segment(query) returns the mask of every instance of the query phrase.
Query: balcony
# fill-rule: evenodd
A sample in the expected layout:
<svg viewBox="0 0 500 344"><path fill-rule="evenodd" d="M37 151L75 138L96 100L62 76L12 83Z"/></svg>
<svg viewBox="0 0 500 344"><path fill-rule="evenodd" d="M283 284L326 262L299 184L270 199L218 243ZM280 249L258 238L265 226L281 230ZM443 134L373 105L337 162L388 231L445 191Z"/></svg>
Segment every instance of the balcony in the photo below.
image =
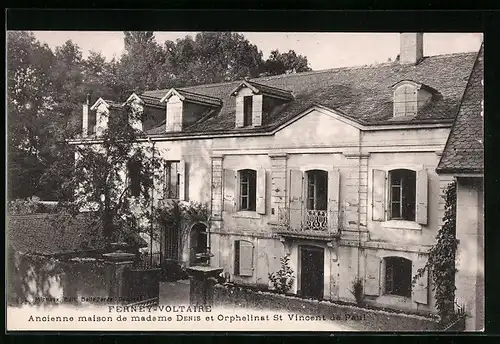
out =
<svg viewBox="0 0 500 344"><path fill-rule="evenodd" d="M340 230L338 224L338 217L326 210L319 210L278 208L278 220L274 227L274 233L279 236L287 238L299 238L325 240L329 240L340 237Z"/></svg>

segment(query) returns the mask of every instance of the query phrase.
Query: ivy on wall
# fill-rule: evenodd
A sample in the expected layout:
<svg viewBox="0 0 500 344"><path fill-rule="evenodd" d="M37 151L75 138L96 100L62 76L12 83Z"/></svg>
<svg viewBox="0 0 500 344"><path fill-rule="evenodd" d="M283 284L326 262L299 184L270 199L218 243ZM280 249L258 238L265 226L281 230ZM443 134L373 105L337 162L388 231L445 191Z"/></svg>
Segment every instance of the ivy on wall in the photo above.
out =
<svg viewBox="0 0 500 344"><path fill-rule="evenodd" d="M182 236L183 241L187 240L191 228L194 224L201 223L205 224L210 229L210 210L207 204L195 202L183 202L175 200L156 210L156 220L160 227L171 230L179 230Z"/></svg>
<svg viewBox="0 0 500 344"><path fill-rule="evenodd" d="M458 241L456 238L456 180L446 187L443 197L445 200L445 213L443 219L443 224L436 237L436 244L430 249L428 260L425 266L419 269L413 279L414 284L418 278L423 276L425 270L429 271L433 282L433 291L435 292L436 304L441 323L446 323L453 319L455 315L454 305L455 303L455 274L457 270L455 264L455 260Z"/></svg>

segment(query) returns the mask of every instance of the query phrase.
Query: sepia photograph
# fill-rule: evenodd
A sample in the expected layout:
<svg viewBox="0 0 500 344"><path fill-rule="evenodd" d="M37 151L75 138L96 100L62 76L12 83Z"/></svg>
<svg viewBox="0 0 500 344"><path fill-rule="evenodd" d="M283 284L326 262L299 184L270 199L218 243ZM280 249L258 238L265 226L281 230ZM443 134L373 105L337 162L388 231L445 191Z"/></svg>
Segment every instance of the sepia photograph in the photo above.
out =
<svg viewBox="0 0 500 344"><path fill-rule="evenodd" d="M322 32L6 31L7 212L6 217L6 331L221 331L421 332L483 332L485 325L484 236L483 33L395 32Z"/></svg>

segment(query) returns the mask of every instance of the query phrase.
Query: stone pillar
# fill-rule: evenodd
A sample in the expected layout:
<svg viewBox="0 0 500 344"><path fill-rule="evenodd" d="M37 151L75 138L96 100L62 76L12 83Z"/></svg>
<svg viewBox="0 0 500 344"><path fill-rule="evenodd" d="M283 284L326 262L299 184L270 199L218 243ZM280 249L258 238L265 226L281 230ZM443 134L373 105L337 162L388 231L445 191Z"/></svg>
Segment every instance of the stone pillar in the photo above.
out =
<svg viewBox="0 0 500 344"><path fill-rule="evenodd" d="M214 293L213 288L217 278L223 270L222 268L215 268L207 266L195 266L187 268L187 271L190 277L190 304L198 306L213 306L213 297Z"/></svg>
<svg viewBox="0 0 500 344"><path fill-rule="evenodd" d="M113 303L120 303L120 300L126 299L128 296L125 287L124 273L126 269L132 266L135 255L128 253L117 252L113 253L102 254L108 265L108 271L107 282L109 290L108 294L108 298L112 299Z"/></svg>
<svg viewBox="0 0 500 344"><path fill-rule="evenodd" d="M484 230L482 220L484 214L482 211L482 185L476 180L472 178L458 178L457 183L456 236L459 241L457 253L457 272L455 276L455 281L456 289L455 296L458 303L465 306L467 315L466 322L466 331L478 331L484 329L484 261L483 250Z"/></svg>

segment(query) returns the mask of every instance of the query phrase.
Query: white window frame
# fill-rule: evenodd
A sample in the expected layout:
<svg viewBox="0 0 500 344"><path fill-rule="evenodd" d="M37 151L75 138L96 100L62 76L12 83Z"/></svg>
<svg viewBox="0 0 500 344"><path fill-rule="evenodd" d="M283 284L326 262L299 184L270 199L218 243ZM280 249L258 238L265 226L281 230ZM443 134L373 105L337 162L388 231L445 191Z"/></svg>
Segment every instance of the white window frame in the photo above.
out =
<svg viewBox="0 0 500 344"><path fill-rule="evenodd" d="M412 169L406 168L398 168L387 171L387 186L388 190L387 215L388 220L415 222L416 220L416 206L417 198L416 191L417 193L416 177L417 171ZM392 199L392 191L393 187L392 180L392 172L397 170L403 170L412 171L415 175L415 188L414 199L413 201L415 210L414 213L414 220L403 219L403 194L404 196L403 189L403 184L404 180L401 180L401 184L399 186L399 211L400 217L393 217L392 210L392 205L394 202Z"/></svg>
<svg viewBox="0 0 500 344"><path fill-rule="evenodd" d="M237 170L237 186L236 190L237 202L237 212L256 213L257 191L257 170L250 168L245 168ZM250 172L251 170L255 176L255 180L253 194L254 192L254 199L255 203L254 205L254 209L251 209L250 204L250 194L252 191L250 187L250 180L246 181L247 187L247 196L242 196L242 174ZM247 207L244 209L242 206L242 197L248 197L247 198Z"/></svg>

